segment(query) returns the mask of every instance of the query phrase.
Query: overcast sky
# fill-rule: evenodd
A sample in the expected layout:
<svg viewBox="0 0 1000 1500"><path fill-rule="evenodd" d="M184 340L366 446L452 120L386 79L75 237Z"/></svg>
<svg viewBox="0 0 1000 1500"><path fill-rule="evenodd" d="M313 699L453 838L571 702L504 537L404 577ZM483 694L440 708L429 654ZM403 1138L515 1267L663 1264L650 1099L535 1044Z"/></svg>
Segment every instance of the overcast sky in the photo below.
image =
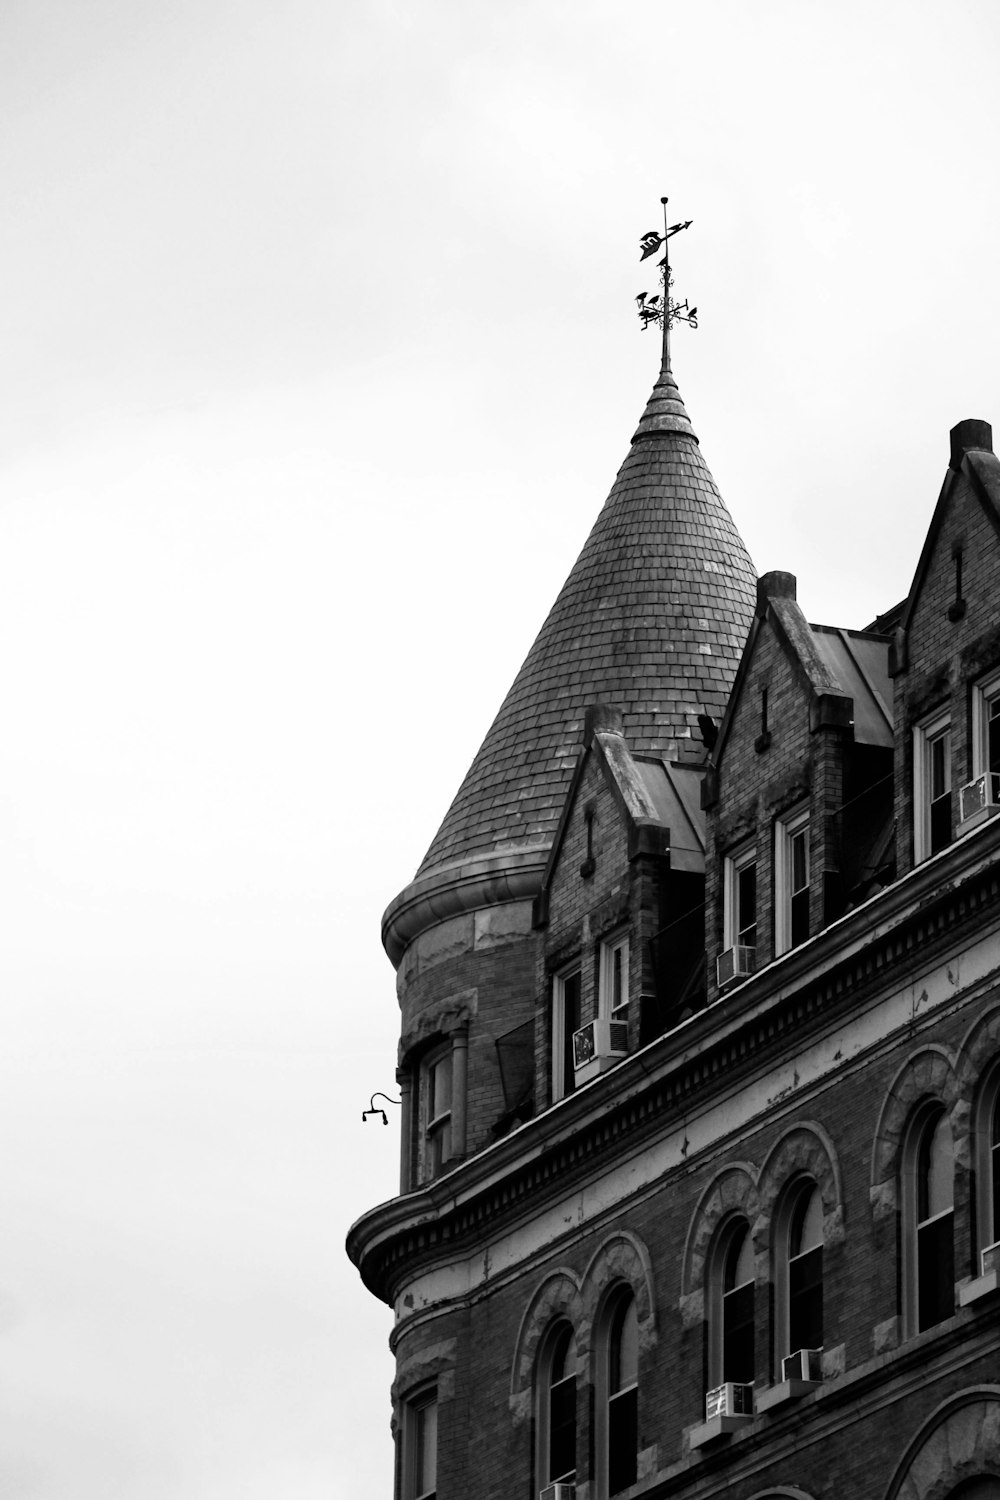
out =
<svg viewBox="0 0 1000 1500"><path fill-rule="evenodd" d="M948 458L948 428L967 415L999 422L1000 11L992 0L640 3L448 0L4 0L0 8L0 698L0 1488L6 1500L380 1500L391 1493L389 1313L365 1292L342 1250L348 1223L397 1187L398 1124L360 1123L372 1089L393 1091L398 1009L378 930L383 907L408 882L612 483L657 370L656 334L639 332L632 297L654 287L637 239L658 224L661 193L693 228L674 242L678 292L699 306L700 329L675 335L675 370L705 454L759 569L793 570L810 619L859 627L905 594Z"/></svg>

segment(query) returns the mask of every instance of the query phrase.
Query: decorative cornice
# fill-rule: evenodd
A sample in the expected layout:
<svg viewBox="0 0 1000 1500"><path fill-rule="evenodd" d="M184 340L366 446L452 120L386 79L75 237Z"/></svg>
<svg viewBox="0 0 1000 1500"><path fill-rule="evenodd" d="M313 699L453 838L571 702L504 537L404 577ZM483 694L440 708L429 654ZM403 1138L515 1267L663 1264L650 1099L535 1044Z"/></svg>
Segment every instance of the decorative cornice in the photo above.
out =
<svg viewBox="0 0 1000 1500"><path fill-rule="evenodd" d="M513 901L532 900L540 889L551 845L546 842L478 856L474 855L433 869L411 882L388 906L382 920L382 942L394 966L398 966L407 946L421 933L436 924L461 914Z"/></svg>
<svg viewBox="0 0 1000 1500"><path fill-rule="evenodd" d="M555 1182L562 1188L600 1167L605 1160L657 1133L709 1096L723 1078L729 1085L801 1038L802 1029L870 999L895 980L900 966L932 961L941 950L989 918L1000 919L1000 817L919 866L889 888L602 1076L424 1189L381 1205L358 1220L349 1232L347 1249L370 1291L391 1304L400 1283L412 1269L476 1243L486 1225L515 1219Z"/></svg>

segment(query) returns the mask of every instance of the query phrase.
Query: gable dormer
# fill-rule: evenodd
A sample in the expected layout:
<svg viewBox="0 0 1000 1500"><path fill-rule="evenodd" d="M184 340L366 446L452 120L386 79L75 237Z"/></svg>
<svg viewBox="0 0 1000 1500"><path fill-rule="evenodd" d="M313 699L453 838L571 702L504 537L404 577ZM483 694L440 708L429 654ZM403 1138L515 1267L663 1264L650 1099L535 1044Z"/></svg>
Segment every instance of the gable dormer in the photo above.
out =
<svg viewBox="0 0 1000 1500"><path fill-rule="evenodd" d="M1000 582L1000 463L993 452L990 424L970 418L952 428L950 462L894 642L893 664L896 717L896 787L897 857L901 873L940 852L958 836L995 812L1000 801L1000 618L996 609Z"/></svg>
<svg viewBox="0 0 1000 1500"><path fill-rule="evenodd" d="M583 743L568 790L535 909L535 925L542 932L537 991L540 998L536 1028L536 1098L553 1103L704 1004L702 937L704 862L703 815L698 794L704 755L688 746L688 760L631 753L619 710L600 705L587 710Z"/></svg>
<svg viewBox="0 0 1000 1500"><path fill-rule="evenodd" d="M709 1000L807 939L890 876L892 731L888 659L889 639L878 633L809 625L798 605L794 575L774 571L760 578L755 616L727 710L713 746L703 792L707 818L706 944Z"/></svg>

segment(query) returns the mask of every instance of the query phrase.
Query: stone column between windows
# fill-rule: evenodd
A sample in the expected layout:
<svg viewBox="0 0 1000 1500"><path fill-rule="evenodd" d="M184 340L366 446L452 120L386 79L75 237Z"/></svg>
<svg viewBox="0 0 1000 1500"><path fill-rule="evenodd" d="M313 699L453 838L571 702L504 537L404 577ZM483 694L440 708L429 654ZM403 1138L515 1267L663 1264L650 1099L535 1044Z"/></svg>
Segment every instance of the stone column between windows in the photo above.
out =
<svg viewBox="0 0 1000 1500"><path fill-rule="evenodd" d="M466 1142L468 1035L468 1027L464 1024L453 1033L452 1042L451 1158L465 1159L467 1146Z"/></svg>
<svg viewBox="0 0 1000 1500"><path fill-rule="evenodd" d="M412 1155L412 1128L413 1076L409 1067L397 1071L397 1080L400 1090L401 1100L400 1183L400 1191L403 1195L411 1190L413 1170Z"/></svg>

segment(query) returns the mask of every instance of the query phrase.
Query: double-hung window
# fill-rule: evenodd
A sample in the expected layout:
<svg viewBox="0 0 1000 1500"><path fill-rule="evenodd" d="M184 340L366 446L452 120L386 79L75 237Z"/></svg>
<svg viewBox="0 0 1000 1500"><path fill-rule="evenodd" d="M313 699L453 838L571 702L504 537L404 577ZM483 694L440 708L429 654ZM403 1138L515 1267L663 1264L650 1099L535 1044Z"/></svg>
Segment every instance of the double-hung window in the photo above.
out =
<svg viewBox="0 0 1000 1500"><path fill-rule="evenodd" d="M815 1184L805 1184L797 1193L792 1204L788 1224L785 1313L787 1317L786 1343L788 1354L805 1349L820 1349L823 1344L823 1211L821 1195Z"/></svg>
<svg viewBox="0 0 1000 1500"><path fill-rule="evenodd" d="M404 1414L403 1435L402 1490L403 1500L435 1500L437 1487L437 1430L438 1406L436 1389L430 1389L415 1396L407 1402Z"/></svg>
<svg viewBox="0 0 1000 1500"><path fill-rule="evenodd" d="M447 1045L428 1055L422 1070L424 1102L425 1168L424 1177L428 1180L438 1175L451 1156L452 1082L453 1059L451 1046Z"/></svg>
<svg viewBox="0 0 1000 1500"><path fill-rule="evenodd" d="M581 1026L581 968L577 965L554 976L552 1000L552 1096L553 1102L573 1092L575 1078L574 1071L573 1034Z"/></svg>
<svg viewBox="0 0 1000 1500"><path fill-rule="evenodd" d="M606 1493L613 1496L636 1482L637 1470L638 1411L638 1323L635 1299L629 1289L618 1293L612 1302L607 1330L606 1363L606 1421L599 1446L607 1448L602 1466L606 1472Z"/></svg>
<svg viewBox="0 0 1000 1500"><path fill-rule="evenodd" d="M711 1389L724 1382L750 1383L754 1381L755 1363L754 1298L755 1282L753 1242L746 1219L738 1218L729 1222L722 1231L709 1262L709 1277L707 1286L709 1335L708 1340L708 1384Z"/></svg>
<svg viewBox="0 0 1000 1500"><path fill-rule="evenodd" d="M757 877L756 852L753 846L748 846L725 859L724 916L725 946L729 948L740 946L756 949L757 940Z"/></svg>
<svg viewBox="0 0 1000 1500"><path fill-rule="evenodd" d="M920 862L946 847L952 841L951 774L951 744L950 721L947 714L942 714L914 729L914 844L915 862Z"/></svg>
<svg viewBox="0 0 1000 1500"><path fill-rule="evenodd" d="M572 1325L560 1320L550 1331L543 1345L539 1360L536 1387L536 1429L537 1443L536 1464L540 1488L559 1481L571 1483L576 1479L576 1343Z"/></svg>
<svg viewBox="0 0 1000 1500"><path fill-rule="evenodd" d="M955 1302L954 1275L954 1155L951 1128L946 1109L938 1102L925 1105L915 1118L906 1136L903 1159L903 1261L905 1326L909 1335L934 1326L953 1314Z"/></svg>
<svg viewBox="0 0 1000 1500"><path fill-rule="evenodd" d="M620 1020L626 1019L629 996L629 947L627 934L622 934L612 940L602 944L600 952L599 1012L602 1017Z"/></svg>
<svg viewBox="0 0 1000 1500"><path fill-rule="evenodd" d="M973 688L972 709L973 730L972 743L972 777L976 778L985 772L1000 773L1000 672L996 672Z"/></svg>
<svg viewBox="0 0 1000 1500"><path fill-rule="evenodd" d="M810 874L809 816L807 810L778 821L775 826L775 951L779 954L797 946L809 937Z"/></svg>

